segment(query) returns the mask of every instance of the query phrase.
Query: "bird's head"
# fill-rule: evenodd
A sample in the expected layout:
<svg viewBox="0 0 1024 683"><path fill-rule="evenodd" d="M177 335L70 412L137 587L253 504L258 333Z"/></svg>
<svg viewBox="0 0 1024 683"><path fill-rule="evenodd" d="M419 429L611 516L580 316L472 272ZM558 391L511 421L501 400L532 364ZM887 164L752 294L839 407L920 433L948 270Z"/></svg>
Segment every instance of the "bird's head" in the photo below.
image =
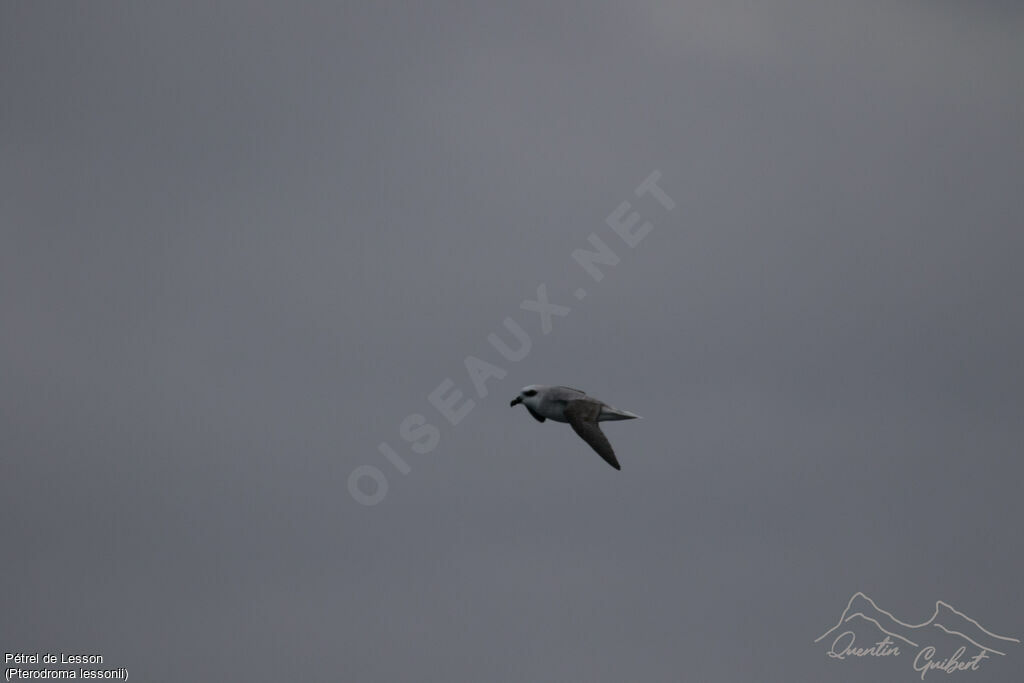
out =
<svg viewBox="0 0 1024 683"><path fill-rule="evenodd" d="M539 386L537 385L531 385L521 389L518 395L510 402L510 407L513 407L519 404L524 404L533 407L537 399Z"/></svg>

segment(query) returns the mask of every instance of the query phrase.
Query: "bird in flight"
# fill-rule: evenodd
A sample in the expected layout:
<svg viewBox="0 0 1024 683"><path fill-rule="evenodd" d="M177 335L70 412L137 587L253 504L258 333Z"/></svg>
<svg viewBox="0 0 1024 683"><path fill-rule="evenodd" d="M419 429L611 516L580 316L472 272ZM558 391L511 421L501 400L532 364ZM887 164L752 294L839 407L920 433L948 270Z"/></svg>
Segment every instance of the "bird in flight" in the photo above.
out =
<svg viewBox="0 0 1024 683"><path fill-rule="evenodd" d="M537 421L542 423L547 419L566 423L610 465L617 470L621 468L610 443L598 426L598 422L634 419L641 417L631 412L616 409L596 399L577 389L561 386L530 385L522 389L517 397L510 402L511 408L521 403Z"/></svg>

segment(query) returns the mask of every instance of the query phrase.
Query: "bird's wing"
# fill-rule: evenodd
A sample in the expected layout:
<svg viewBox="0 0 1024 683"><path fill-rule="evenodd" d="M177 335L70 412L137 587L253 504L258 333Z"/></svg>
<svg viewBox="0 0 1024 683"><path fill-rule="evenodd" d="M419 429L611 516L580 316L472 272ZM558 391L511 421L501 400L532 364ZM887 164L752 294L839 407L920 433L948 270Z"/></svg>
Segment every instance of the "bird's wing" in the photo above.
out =
<svg viewBox="0 0 1024 683"><path fill-rule="evenodd" d="M523 405L527 408L528 412L539 422L541 423L545 422L546 418L534 411L534 410L524 403Z"/></svg>
<svg viewBox="0 0 1024 683"><path fill-rule="evenodd" d="M544 389L542 394L544 401L558 403L566 403L571 401L588 399L587 395L582 391L568 387L560 386L552 386Z"/></svg>
<svg viewBox="0 0 1024 683"><path fill-rule="evenodd" d="M617 470L621 470L611 445L599 427L597 421L601 408L601 403L590 400L575 400L568 403L565 409L565 415L574 431L598 453L607 463Z"/></svg>

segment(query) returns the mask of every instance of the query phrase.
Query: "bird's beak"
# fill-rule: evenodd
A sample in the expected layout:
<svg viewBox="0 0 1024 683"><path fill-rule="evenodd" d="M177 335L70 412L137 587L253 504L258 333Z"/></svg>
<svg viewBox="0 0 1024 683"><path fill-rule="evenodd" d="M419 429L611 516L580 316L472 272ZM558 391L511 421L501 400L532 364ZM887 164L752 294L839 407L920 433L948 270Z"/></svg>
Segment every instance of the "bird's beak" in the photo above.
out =
<svg viewBox="0 0 1024 683"><path fill-rule="evenodd" d="M521 403L522 403L522 396L518 396L510 402L510 407L513 407Z"/></svg>

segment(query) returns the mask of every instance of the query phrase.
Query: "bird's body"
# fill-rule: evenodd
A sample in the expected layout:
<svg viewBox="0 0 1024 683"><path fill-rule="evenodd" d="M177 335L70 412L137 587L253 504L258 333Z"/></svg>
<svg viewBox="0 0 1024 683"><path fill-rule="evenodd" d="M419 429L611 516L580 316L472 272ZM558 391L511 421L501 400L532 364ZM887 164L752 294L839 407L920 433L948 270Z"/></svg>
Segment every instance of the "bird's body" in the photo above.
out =
<svg viewBox="0 0 1024 683"><path fill-rule="evenodd" d="M619 410L587 395L582 391L568 387L557 386L532 385L523 388L510 405L523 404L537 421L542 422L548 419L558 422L570 424L576 433L582 438L615 469L621 469L613 450L597 423L603 421L612 421L634 419L641 417L630 412Z"/></svg>

